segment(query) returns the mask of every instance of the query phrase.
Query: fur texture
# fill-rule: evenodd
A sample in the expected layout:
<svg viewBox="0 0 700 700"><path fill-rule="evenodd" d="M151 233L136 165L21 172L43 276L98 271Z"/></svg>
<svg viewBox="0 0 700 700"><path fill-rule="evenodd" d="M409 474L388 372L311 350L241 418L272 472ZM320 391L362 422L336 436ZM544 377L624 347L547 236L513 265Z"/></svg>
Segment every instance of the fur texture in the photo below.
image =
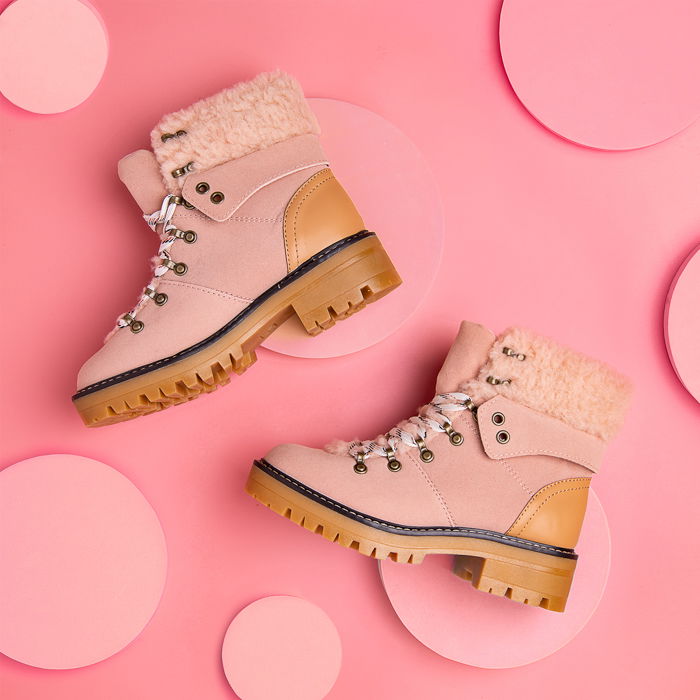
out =
<svg viewBox="0 0 700 700"><path fill-rule="evenodd" d="M511 328L498 338L490 350L488 359L475 378L462 384L461 388L478 405L498 394L565 422L575 428L607 441L620 429L631 395L631 384L627 379L605 364L559 345L553 341L520 328ZM504 347L526 355L524 362L503 353ZM489 376L499 379L511 379L511 384L490 384L486 380Z"/></svg>
<svg viewBox="0 0 700 700"><path fill-rule="evenodd" d="M184 177L174 178L171 172L193 162L193 170L202 171L298 135L319 133L319 126L297 81L287 74L278 71L260 74L249 82L240 83L213 96L201 100L186 108L163 117L151 134L152 147L158 161L166 188L172 193L179 193ZM162 141L162 134L176 134L183 131L187 133Z"/></svg>

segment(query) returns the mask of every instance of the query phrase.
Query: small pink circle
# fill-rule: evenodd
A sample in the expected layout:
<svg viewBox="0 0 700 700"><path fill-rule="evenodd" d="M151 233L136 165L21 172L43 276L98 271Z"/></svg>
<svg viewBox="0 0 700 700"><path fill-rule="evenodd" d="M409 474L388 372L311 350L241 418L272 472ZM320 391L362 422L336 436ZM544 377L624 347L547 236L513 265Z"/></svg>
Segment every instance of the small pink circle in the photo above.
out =
<svg viewBox="0 0 700 700"><path fill-rule="evenodd" d="M504 0L500 22L500 48L507 75L516 94L528 111L546 127L568 140L597 149L622 150L645 147L670 137L687 127L700 116L700 3L694 0L536 0Z"/></svg>
<svg viewBox="0 0 700 700"><path fill-rule="evenodd" d="M376 232L403 280L403 284L385 297L312 339L295 316L283 325L263 344L267 348L289 355L312 358L333 357L359 351L379 342L393 333L410 317L430 288L437 272L442 251L443 233L442 205L433 176L421 154L413 143L391 123L373 112L349 103L328 99L311 99L311 105L321 125L321 140L334 172L355 203L369 229Z"/></svg>
<svg viewBox="0 0 700 700"><path fill-rule="evenodd" d="M340 639L336 627L324 611L308 601L290 596L271 596L259 600L247 606L233 620L229 626L223 642L222 659L225 673L231 687L242 700L319 700L329 693L335 682L340 669L342 652Z"/></svg>
<svg viewBox="0 0 700 700"><path fill-rule="evenodd" d="M0 90L8 100L28 111L44 114L63 112L76 106L88 98L101 80L107 62L108 44L103 24L94 8L79 0L15 0L0 16Z"/></svg>
<svg viewBox="0 0 700 700"><path fill-rule="evenodd" d="M14 464L0 472L0 652L16 660L39 668L62 669L81 667L103 660L125 647L142 631L156 609L165 584L167 555L164 535L154 511L136 487L120 473L100 462L79 456L63 454L37 457Z"/></svg>
<svg viewBox="0 0 700 700"><path fill-rule="evenodd" d="M665 337L667 350L676 374L691 395L700 403L700 246L699 244L682 264L671 285L665 308Z"/></svg>
<svg viewBox="0 0 700 700"><path fill-rule="evenodd" d="M511 668L535 662L562 648L585 626L598 605L606 584L610 565L610 537L606 518L598 497L591 490L588 509L577 549L579 558L565 613L558 613L517 603L510 600L478 591L451 572L452 557L433 555L417 566L381 561L380 570L386 592L401 621L418 640L438 654L458 662L484 668Z"/></svg>

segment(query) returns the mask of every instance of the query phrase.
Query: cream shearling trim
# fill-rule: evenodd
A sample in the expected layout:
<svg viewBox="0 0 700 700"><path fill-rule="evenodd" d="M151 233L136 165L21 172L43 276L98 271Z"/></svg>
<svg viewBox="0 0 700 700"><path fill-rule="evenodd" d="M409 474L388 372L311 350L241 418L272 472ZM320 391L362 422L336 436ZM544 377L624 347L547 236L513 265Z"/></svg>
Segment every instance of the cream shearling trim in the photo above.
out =
<svg viewBox="0 0 700 700"><path fill-rule="evenodd" d="M152 147L160 166L161 173L167 189L172 193L180 193L184 177L174 178L171 172L192 162L191 170L203 171L292 137L304 134L319 134L319 125L304 96L301 87L295 79L283 72L262 73L252 80L238 84L162 118L151 134ZM162 135L174 135L163 142Z"/></svg>
<svg viewBox="0 0 700 700"><path fill-rule="evenodd" d="M475 378L463 383L460 388L478 405L498 394L567 423L572 427L607 441L620 429L631 395L631 384L627 379L605 364L559 345L552 340L520 328L510 328L499 337L491 348L487 361ZM523 361L503 353L504 347L526 356ZM488 377L512 380L509 384L491 384L486 381Z"/></svg>

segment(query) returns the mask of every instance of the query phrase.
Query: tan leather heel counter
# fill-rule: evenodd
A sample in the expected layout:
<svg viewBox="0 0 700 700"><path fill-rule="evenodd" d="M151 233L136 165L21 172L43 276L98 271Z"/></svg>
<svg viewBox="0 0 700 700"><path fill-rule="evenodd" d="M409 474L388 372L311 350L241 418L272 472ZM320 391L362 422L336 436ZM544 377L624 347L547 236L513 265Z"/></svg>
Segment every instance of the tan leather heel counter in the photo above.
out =
<svg viewBox="0 0 700 700"><path fill-rule="evenodd" d="M289 272L322 249L341 239L364 229L364 223L351 199L334 176L330 169L326 168L315 174L298 189L286 207L284 218L284 240Z"/></svg>
<svg viewBox="0 0 700 700"><path fill-rule="evenodd" d="M587 504L589 490L590 478L571 478L552 483L539 490L530 500L506 534L558 547L574 548L577 544Z"/></svg>

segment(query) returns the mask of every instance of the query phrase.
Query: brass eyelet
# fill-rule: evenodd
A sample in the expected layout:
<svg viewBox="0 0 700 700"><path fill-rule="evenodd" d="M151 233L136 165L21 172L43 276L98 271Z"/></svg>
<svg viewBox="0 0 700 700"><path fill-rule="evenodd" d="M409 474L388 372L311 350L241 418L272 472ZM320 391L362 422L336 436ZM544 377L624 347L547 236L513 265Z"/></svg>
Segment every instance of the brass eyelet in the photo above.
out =
<svg viewBox="0 0 700 700"><path fill-rule="evenodd" d="M159 306L163 306L168 300L168 295L164 293L160 292L162 293L158 293L152 298L154 298L154 302Z"/></svg>
<svg viewBox="0 0 700 700"><path fill-rule="evenodd" d="M195 188L196 192L200 194L204 194L209 191L210 187L211 186L207 183L205 182L201 182L197 184Z"/></svg>
<svg viewBox="0 0 700 700"><path fill-rule="evenodd" d="M354 471L358 474L363 474L367 473L368 468L364 461L364 454L357 454L355 457Z"/></svg>
<svg viewBox="0 0 700 700"><path fill-rule="evenodd" d="M464 436L459 432L455 431L453 427L449 424L445 423L443 427L445 431L448 436L449 440L452 445L457 446L463 444L464 440Z"/></svg>
<svg viewBox="0 0 700 700"><path fill-rule="evenodd" d="M504 424L505 422L505 415L500 412L495 412L492 416L492 420L493 424L499 426Z"/></svg>
<svg viewBox="0 0 700 700"><path fill-rule="evenodd" d="M492 376L488 376L485 381L489 384L494 385L507 385L511 383L511 379L500 379Z"/></svg>
<svg viewBox="0 0 700 700"><path fill-rule="evenodd" d="M502 352L509 357L513 357L519 361L525 361L526 355L522 353L519 353L512 349L508 347L503 347Z"/></svg>
<svg viewBox="0 0 700 700"><path fill-rule="evenodd" d="M501 444L506 444L510 439L510 435L508 431L502 430L496 434L496 440Z"/></svg>
<svg viewBox="0 0 700 700"><path fill-rule="evenodd" d="M390 447L386 447L386 456L388 461L387 466L390 471L395 472L399 471L402 466L400 461L396 458L394 450Z"/></svg>
<svg viewBox="0 0 700 700"><path fill-rule="evenodd" d="M133 320L129 325L130 329L133 333L137 333L141 332L144 328L144 324L145 325L142 321L138 320Z"/></svg>
<svg viewBox="0 0 700 700"><path fill-rule="evenodd" d="M188 266L182 262L178 262L173 265L172 269L175 274L179 276L182 276L186 274L188 270Z"/></svg>
<svg viewBox="0 0 700 700"><path fill-rule="evenodd" d="M172 177L176 179L185 175L192 171L194 164L193 160L185 165L179 168L175 169L171 172Z"/></svg>
<svg viewBox="0 0 700 700"><path fill-rule="evenodd" d="M210 196L210 201L215 204L218 204L225 200L225 196L222 192L216 191L218 192L213 192Z"/></svg>
<svg viewBox="0 0 700 700"><path fill-rule="evenodd" d="M423 462L428 463L434 460L434 453L429 449L427 447L423 439L418 436L415 440L420 452L420 458Z"/></svg>
<svg viewBox="0 0 700 700"><path fill-rule="evenodd" d="M182 238L186 243L190 244L194 243L197 239L197 235L195 231L191 230L188 230L183 232Z"/></svg>

